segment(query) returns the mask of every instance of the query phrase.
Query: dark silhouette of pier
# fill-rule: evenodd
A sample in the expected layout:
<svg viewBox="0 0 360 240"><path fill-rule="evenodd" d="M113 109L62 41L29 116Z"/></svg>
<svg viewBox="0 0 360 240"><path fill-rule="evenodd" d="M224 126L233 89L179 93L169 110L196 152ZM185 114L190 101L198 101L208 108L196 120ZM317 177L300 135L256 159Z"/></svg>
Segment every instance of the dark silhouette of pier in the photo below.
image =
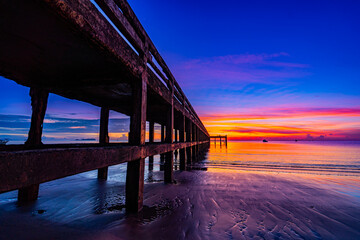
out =
<svg viewBox="0 0 360 240"><path fill-rule="evenodd" d="M30 88L32 115L28 138L24 145L0 146L0 193L18 189L18 202L26 202L36 200L38 196L39 184L83 172L98 169L98 179L107 180L108 166L127 162L126 191L126 206L128 211L135 212L141 210L143 204L144 170L145 158L149 156L149 163L152 164L154 155L161 154L164 161L164 182L173 183L173 171L174 151L179 149L180 169L185 170L187 164L194 160L203 147L209 144L209 134L169 69L126 0L28 0L0 0L0 75ZM99 144L41 144L42 129L49 93L57 94L66 98L79 100L101 107L99 138ZM130 116L130 130L128 144L109 143L108 125L110 109ZM154 143L154 123L162 124L162 143ZM147 120L149 124L149 142L145 142Z"/></svg>
<svg viewBox="0 0 360 240"><path fill-rule="evenodd" d="M215 143L215 146L218 139L220 145L222 145L222 142L226 143L225 144L226 147L227 145L227 140L228 142L227 135L215 135L213 136L209 136L210 142L213 138L214 145Z"/></svg>

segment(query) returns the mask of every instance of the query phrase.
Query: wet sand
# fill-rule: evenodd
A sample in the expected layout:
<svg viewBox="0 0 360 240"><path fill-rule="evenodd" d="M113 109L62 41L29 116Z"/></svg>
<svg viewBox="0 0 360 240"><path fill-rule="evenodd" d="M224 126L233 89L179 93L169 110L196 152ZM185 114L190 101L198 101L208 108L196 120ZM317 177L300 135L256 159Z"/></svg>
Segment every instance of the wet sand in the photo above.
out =
<svg viewBox="0 0 360 240"><path fill-rule="evenodd" d="M173 185L165 185L161 181L162 172L154 172L151 178L153 182L145 185L144 210L139 215L126 215L123 208L124 198L124 183L114 181L102 182L92 179L75 176L64 179L44 184L40 192L40 198L36 203L20 207L16 205L15 193L9 193L0 203L0 239L360 239L360 198L341 192L335 187L323 183L328 181L321 177L308 179L295 174L280 174L234 170L209 169L209 171L177 171L175 175L177 183Z"/></svg>

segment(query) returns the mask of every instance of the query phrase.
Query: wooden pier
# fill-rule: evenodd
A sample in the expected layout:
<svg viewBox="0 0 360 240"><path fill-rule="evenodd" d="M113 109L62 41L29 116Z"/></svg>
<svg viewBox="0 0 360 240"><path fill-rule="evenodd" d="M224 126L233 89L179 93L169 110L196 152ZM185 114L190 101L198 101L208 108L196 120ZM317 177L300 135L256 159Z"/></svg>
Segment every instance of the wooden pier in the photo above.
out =
<svg viewBox="0 0 360 240"><path fill-rule="evenodd" d="M164 182L173 183L173 172L174 150L179 149L180 169L185 170L185 164L195 159L202 146L209 144L209 134L169 69L126 0L16 0L10 1L0 0L0 75L30 88L32 115L28 138L24 145L0 146L0 193L18 189L18 202L26 202L36 200L39 192L39 184L83 172L98 169L98 179L107 180L108 166L127 162L126 191L126 206L128 211L136 212L142 209L144 181L144 159L149 156L149 164L153 159L153 155L162 154L164 158ZM41 144L42 129L49 93L53 93L71 99L75 99L101 107L99 138L99 144ZM110 109L130 116L130 130L128 143L124 144L109 143L108 123ZM154 122L162 125L162 143L154 143ZM149 124L149 142L145 142L147 120ZM176 133L176 141L174 141L174 128Z"/></svg>
<svg viewBox="0 0 360 240"><path fill-rule="evenodd" d="M210 142L212 138L214 143L216 146L217 138L220 144L221 146L223 141L225 144L225 146L227 146L228 138L227 140L227 135L217 135L215 136L210 136L210 138L209 136Z"/></svg>

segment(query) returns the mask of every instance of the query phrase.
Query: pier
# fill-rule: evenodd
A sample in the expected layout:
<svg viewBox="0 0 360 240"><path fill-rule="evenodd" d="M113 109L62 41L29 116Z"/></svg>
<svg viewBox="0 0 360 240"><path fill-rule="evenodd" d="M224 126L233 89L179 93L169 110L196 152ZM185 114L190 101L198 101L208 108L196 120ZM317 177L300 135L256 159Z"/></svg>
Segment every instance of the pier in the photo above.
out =
<svg viewBox="0 0 360 240"><path fill-rule="evenodd" d="M126 207L129 212L141 211L143 204L144 172L145 158L149 157L149 163L153 162L153 155L161 154L164 161L164 183L173 184L173 173L174 151L179 150L180 168L182 171L210 141L209 134L168 67L126 0L15 0L13 1L0 1L0 75L29 88L32 110L31 124L27 141L22 145L0 146L0 193L18 190L18 201L22 203L36 200L39 192L39 184L79 173L97 169L99 180L106 180L108 176L108 166L127 163L126 189ZM101 108L99 136L99 144L42 144L42 128L46 111L49 93L53 93L68 98L86 102ZM130 129L128 143L110 143L108 128L110 110L130 116ZM154 143L154 123L161 124L161 143ZM145 142L146 122L149 122L149 142Z"/></svg>
<svg viewBox="0 0 360 240"><path fill-rule="evenodd" d="M220 145L222 145L222 142L226 143L225 144L226 147L227 145L227 135L217 135L215 136L216 135L212 136L209 137L210 141L213 140L213 141L216 146L217 138L218 140Z"/></svg>

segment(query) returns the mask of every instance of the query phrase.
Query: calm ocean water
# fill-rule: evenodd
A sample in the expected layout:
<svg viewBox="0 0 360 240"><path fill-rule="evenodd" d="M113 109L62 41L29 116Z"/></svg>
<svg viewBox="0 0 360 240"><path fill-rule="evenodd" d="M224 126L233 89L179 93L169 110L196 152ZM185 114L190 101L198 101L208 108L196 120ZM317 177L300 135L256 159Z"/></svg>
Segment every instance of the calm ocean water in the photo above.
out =
<svg viewBox="0 0 360 240"><path fill-rule="evenodd" d="M316 186L355 197L360 201L360 141L302 141L296 142L284 141L264 142L229 142L227 147L212 143L206 158L202 164L208 167L208 171L225 171L229 169L264 174L280 175L290 179L310 184L310 186Z"/></svg>
<svg viewBox="0 0 360 240"><path fill-rule="evenodd" d="M208 167L237 168L273 171L302 172L313 172L317 174L325 174L348 175L360 176L360 141L301 141L297 142L283 141L265 142L229 142L227 147L212 143L205 163Z"/></svg>

